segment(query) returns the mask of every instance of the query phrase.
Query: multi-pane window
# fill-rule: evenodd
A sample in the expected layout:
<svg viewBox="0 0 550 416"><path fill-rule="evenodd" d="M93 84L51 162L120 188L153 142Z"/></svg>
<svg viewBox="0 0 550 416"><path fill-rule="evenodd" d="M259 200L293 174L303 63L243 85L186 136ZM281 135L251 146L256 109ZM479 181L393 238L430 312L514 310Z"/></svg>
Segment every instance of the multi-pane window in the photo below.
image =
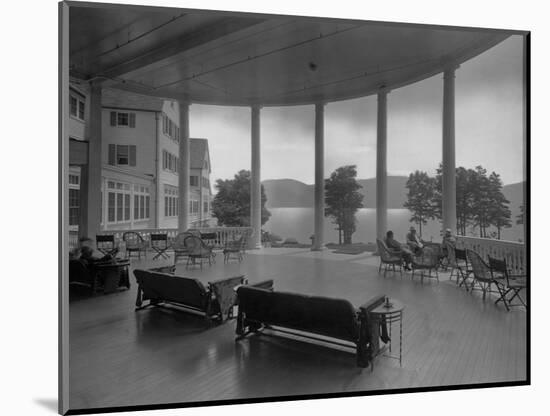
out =
<svg viewBox="0 0 550 416"><path fill-rule="evenodd" d="M199 212L199 201L197 200L190 200L189 203L189 212L192 214L198 214Z"/></svg>
<svg viewBox="0 0 550 416"><path fill-rule="evenodd" d="M203 188L210 189L210 183L209 178L207 178L203 177L202 180L202 184Z"/></svg>
<svg viewBox="0 0 550 416"><path fill-rule="evenodd" d="M79 225L79 205L80 193L79 189L69 189L69 225Z"/></svg>
<svg viewBox="0 0 550 416"><path fill-rule="evenodd" d="M179 158L163 149L163 169L166 170L170 171L176 174L178 174L179 170Z"/></svg>
<svg viewBox="0 0 550 416"><path fill-rule="evenodd" d="M112 181L108 181L107 192L107 221L111 223L125 222L130 221L131 201L131 189L129 184L121 183Z"/></svg>
<svg viewBox="0 0 550 416"><path fill-rule="evenodd" d="M124 112L110 111L110 125L113 126L126 127L135 128L136 122L136 113L128 112Z"/></svg>
<svg viewBox="0 0 550 416"><path fill-rule="evenodd" d="M69 225L74 226L79 225L80 207L80 192L79 188L80 180L80 176L77 174L69 174Z"/></svg>
<svg viewBox="0 0 550 416"><path fill-rule="evenodd" d="M165 215L165 217L173 217L178 215L178 188L170 185L165 185L164 188Z"/></svg>
<svg viewBox="0 0 550 416"><path fill-rule="evenodd" d="M136 184L134 187L134 220L139 220L148 219L150 216L150 201L149 188L145 186Z"/></svg>
<svg viewBox="0 0 550 416"><path fill-rule="evenodd" d="M79 185L79 179L80 179L78 175L73 174L69 174L69 185Z"/></svg>
<svg viewBox="0 0 550 416"><path fill-rule="evenodd" d="M118 165L128 165L129 163L129 151L128 146L124 145L117 145L116 148L116 152L117 152L116 156L116 160Z"/></svg>
<svg viewBox="0 0 550 416"><path fill-rule="evenodd" d="M179 143L179 137L180 135L179 128L167 115L163 113L162 115L162 119L163 133L170 138L175 141Z"/></svg>
<svg viewBox="0 0 550 416"><path fill-rule="evenodd" d="M117 125L120 126L128 126L129 124L129 114L127 113L117 113Z"/></svg>
<svg viewBox="0 0 550 416"><path fill-rule="evenodd" d="M189 180L190 178L190 186L198 186L199 184L199 177L195 175L190 175Z"/></svg>
<svg viewBox="0 0 550 416"><path fill-rule="evenodd" d="M115 165L136 166L136 156L137 149L135 145L121 145L109 144L109 148L108 163L111 165Z"/></svg>
<svg viewBox="0 0 550 416"><path fill-rule="evenodd" d="M204 213L208 213L209 209L209 205L207 201L203 202L203 211Z"/></svg>
<svg viewBox="0 0 550 416"><path fill-rule="evenodd" d="M70 114L71 116L81 120L84 121L85 104L84 100L73 95L70 95Z"/></svg>

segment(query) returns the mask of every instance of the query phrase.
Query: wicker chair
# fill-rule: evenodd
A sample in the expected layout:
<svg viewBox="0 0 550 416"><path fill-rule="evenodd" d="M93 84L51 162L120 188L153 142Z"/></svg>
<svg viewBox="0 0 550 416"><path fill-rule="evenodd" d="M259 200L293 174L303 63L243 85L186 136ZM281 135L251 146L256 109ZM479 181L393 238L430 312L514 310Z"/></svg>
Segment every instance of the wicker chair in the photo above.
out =
<svg viewBox="0 0 550 416"><path fill-rule="evenodd" d="M193 235L190 235L185 238L184 243L188 251L187 258L188 256L186 267L199 263L202 270L203 261L207 259L210 266L214 262L215 264L215 254L210 246L209 247L203 242L201 238Z"/></svg>
<svg viewBox="0 0 550 416"><path fill-rule="evenodd" d="M239 263L244 259L244 254L246 254L246 249L248 242L248 232L243 232L238 240L228 240L225 245L223 252L224 256L224 263L228 263L232 258L237 259Z"/></svg>
<svg viewBox="0 0 550 416"><path fill-rule="evenodd" d="M424 276L429 278L436 278L439 283L439 277L438 270L440 257L439 255L440 251L439 251L438 247L429 245L424 247L419 255L414 256L411 264L412 268L412 272L411 279L413 279L415 274L415 270L420 270L421 276L421 283L423 283ZM428 274L426 276L424 272L427 270ZM436 275L432 275L432 271L434 271Z"/></svg>
<svg viewBox="0 0 550 416"><path fill-rule="evenodd" d="M376 239L380 258L379 273L384 265L384 277L386 276L386 272L389 270L390 266L395 274L395 266L399 266L400 275L402 275L403 260L401 252L394 251L389 249L386 245L381 239Z"/></svg>
<svg viewBox="0 0 550 416"><path fill-rule="evenodd" d="M500 277L496 278L488 264L483 260L479 254L471 250L467 249L466 254L469 262L472 268L473 278L470 288L472 291L477 289L482 291L483 295L483 300L485 300L487 292L492 293L491 286L495 285L501 298L503 297L505 290L505 283L504 278Z"/></svg>
<svg viewBox="0 0 550 416"><path fill-rule="evenodd" d="M185 245L185 239L189 236L194 235L188 232L178 233L171 245L174 253L174 265L176 265L179 259L186 258L187 260L189 252L188 249Z"/></svg>
<svg viewBox="0 0 550 416"><path fill-rule="evenodd" d="M468 292L470 284L472 283L468 280L471 279L472 270L470 265L466 254L466 250L460 249L450 246L448 246L448 253L449 265L451 268L451 273L448 279L452 279L453 275L456 269L456 284L459 286L465 285L464 286Z"/></svg>
<svg viewBox="0 0 550 416"><path fill-rule="evenodd" d="M521 290L526 288L526 275L514 275L510 274L505 259L499 260L489 256L489 265L494 279L504 279L505 285L504 293L495 302L495 304L502 301L508 312L511 306L521 306L526 307L526 304L520 294ZM520 303L510 303L517 297ZM508 300L506 297L511 291L513 294Z"/></svg>
<svg viewBox="0 0 550 416"><path fill-rule="evenodd" d="M132 257L132 253L136 253L139 260L141 257L141 253L143 252L145 258L146 256L147 243L139 233L131 231L123 233L123 241L125 242L126 250L126 257L128 258Z"/></svg>

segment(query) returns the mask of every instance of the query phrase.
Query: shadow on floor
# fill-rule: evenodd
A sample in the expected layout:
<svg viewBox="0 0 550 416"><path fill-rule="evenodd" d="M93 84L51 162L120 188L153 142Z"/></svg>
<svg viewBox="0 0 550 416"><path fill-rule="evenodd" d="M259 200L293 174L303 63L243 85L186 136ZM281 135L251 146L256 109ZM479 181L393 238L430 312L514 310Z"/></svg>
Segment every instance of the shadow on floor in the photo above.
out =
<svg viewBox="0 0 550 416"><path fill-rule="evenodd" d="M35 398L34 401L38 404L50 411L57 414L58 408L58 400L55 398Z"/></svg>

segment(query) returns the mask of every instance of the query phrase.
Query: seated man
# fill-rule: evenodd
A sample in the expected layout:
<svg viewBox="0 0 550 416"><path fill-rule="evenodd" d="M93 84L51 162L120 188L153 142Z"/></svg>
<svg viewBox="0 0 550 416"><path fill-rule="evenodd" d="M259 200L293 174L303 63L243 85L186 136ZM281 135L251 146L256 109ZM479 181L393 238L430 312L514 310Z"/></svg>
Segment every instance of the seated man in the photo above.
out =
<svg viewBox="0 0 550 416"><path fill-rule="evenodd" d="M387 231L385 241L386 246L392 251L400 253L403 259L404 265L405 270L411 270L410 265L412 261L412 254L406 245L401 244L401 243L394 239L393 231L389 230L391 231Z"/></svg>
<svg viewBox="0 0 550 416"><path fill-rule="evenodd" d="M406 236L407 244L412 252L416 255L420 254L424 246L419 236L417 235L416 230L414 226L410 226L410 231Z"/></svg>
<svg viewBox="0 0 550 416"><path fill-rule="evenodd" d="M98 270L96 266L112 265L116 265L116 259L112 256L108 254L104 255L93 247L93 242L90 238L82 237L79 242L79 248L73 252L72 259L80 262L88 271L91 279L92 289L95 291L96 283L100 286L104 286L106 282L105 271ZM127 268L121 268L119 273L122 284L128 286L129 281L129 277Z"/></svg>
<svg viewBox="0 0 550 416"><path fill-rule="evenodd" d="M441 246L442 248L442 253L444 257L447 257L448 253L448 248L449 246L454 248L456 245L456 240L452 233L451 228L450 230L449 228L445 230L445 233L443 237Z"/></svg>

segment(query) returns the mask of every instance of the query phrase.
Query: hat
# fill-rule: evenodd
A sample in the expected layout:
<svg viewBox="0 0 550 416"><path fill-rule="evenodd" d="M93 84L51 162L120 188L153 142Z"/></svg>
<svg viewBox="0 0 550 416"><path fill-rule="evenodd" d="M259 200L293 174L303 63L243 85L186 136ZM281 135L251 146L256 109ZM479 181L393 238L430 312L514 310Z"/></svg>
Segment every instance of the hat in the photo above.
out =
<svg viewBox="0 0 550 416"><path fill-rule="evenodd" d="M416 231L415 227L413 226L411 226L410 229L410 231Z"/></svg>
<svg viewBox="0 0 550 416"><path fill-rule="evenodd" d="M447 233L452 233L452 230L449 228L448 228L444 231Z"/></svg>

